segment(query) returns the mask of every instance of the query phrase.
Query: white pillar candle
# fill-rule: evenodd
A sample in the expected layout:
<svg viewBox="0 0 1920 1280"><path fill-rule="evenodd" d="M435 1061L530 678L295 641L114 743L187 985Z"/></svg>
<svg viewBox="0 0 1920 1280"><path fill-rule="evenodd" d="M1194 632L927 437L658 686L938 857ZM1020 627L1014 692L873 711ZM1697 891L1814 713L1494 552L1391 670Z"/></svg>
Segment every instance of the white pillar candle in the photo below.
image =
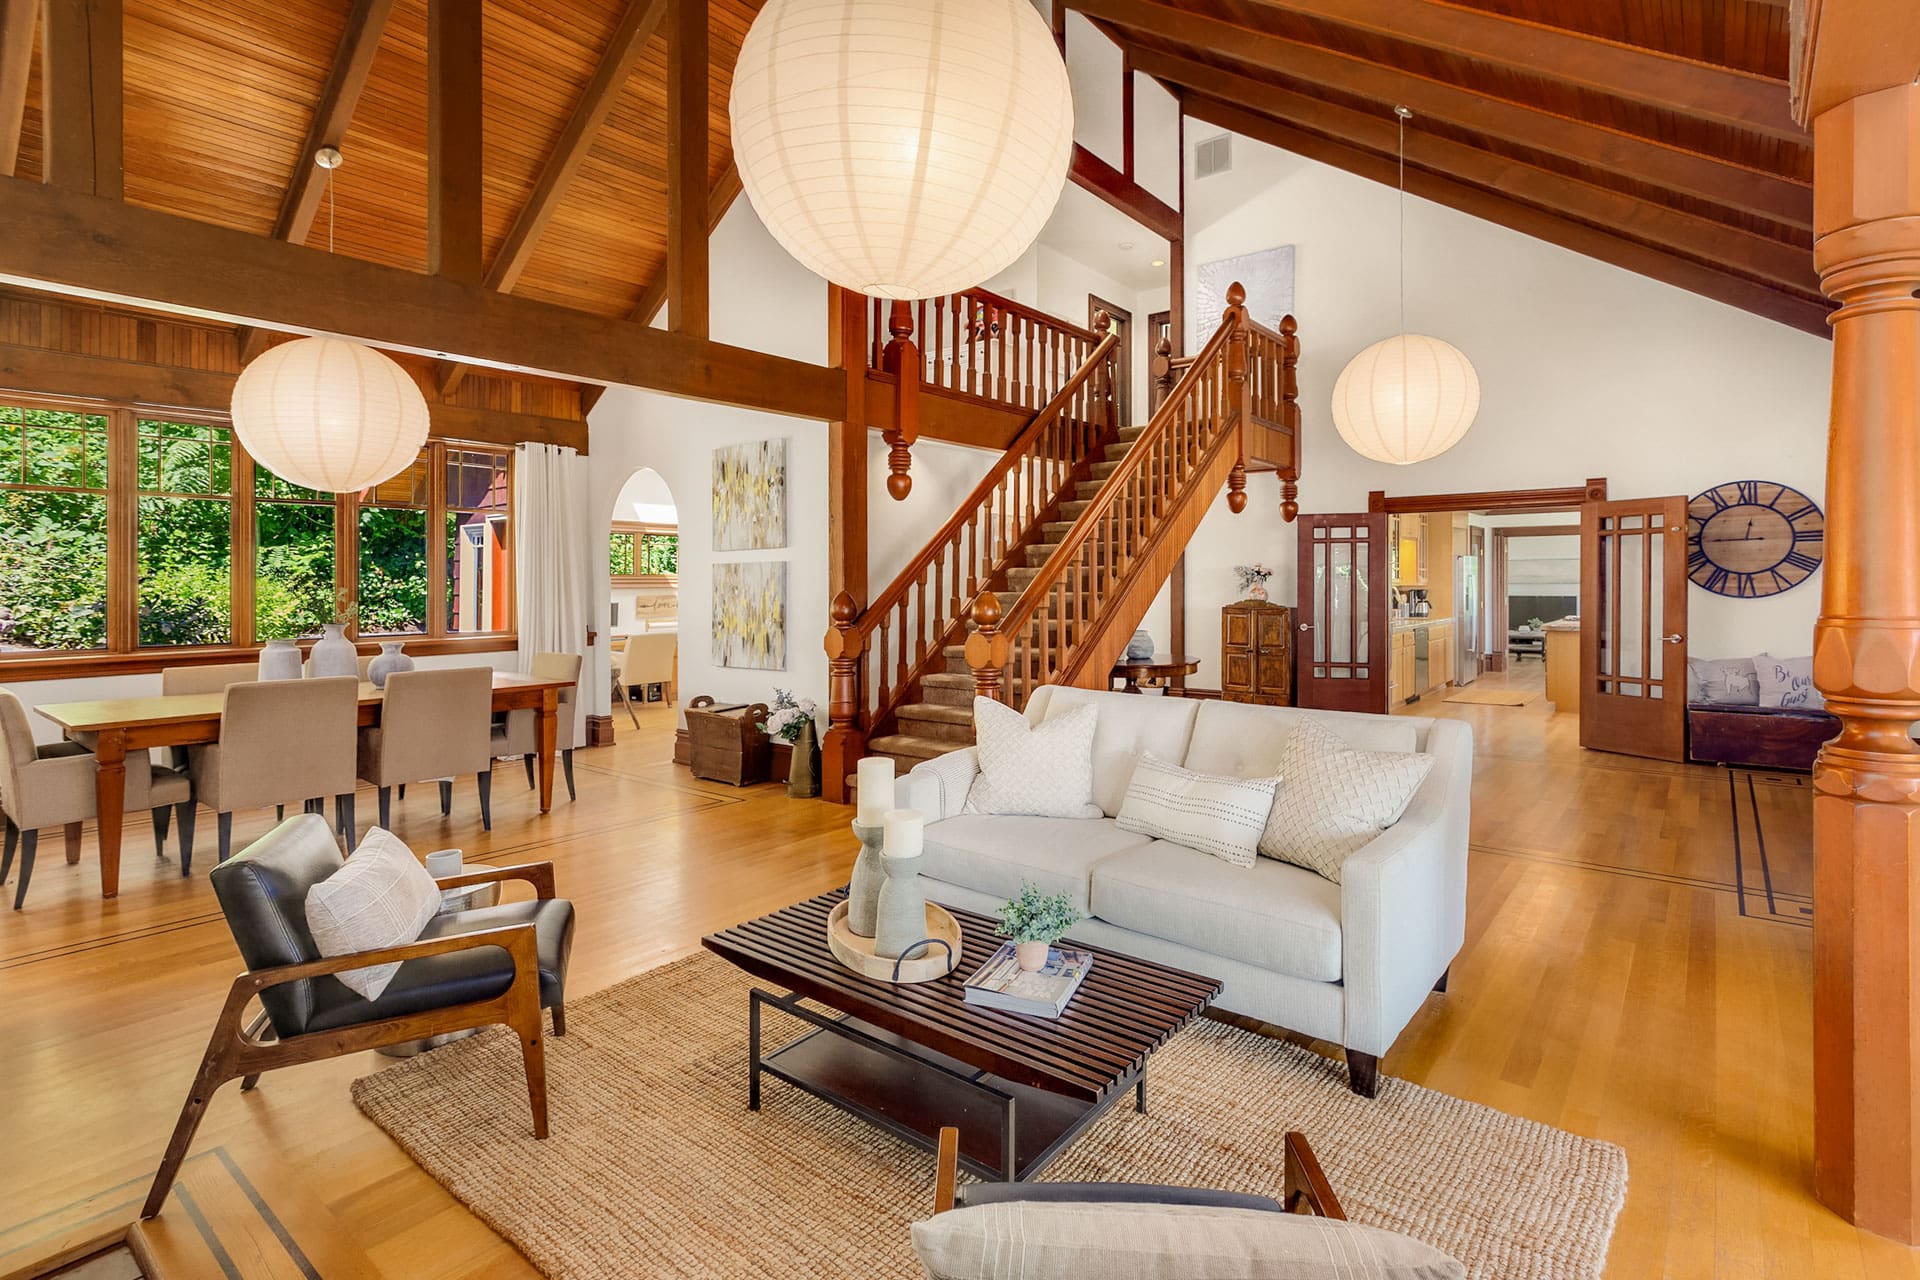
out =
<svg viewBox="0 0 1920 1280"><path fill-rule="evenodd" d="M917 858L923 853L925 818L921 811L909 809L892 809L884 814L884 832L883 851L887 858Z"/></svg>
<svg viewBox="0 0 1920 1280"><path fill-rule="evenodd" d="M856 821L862 826L876 826L881 824L887 811L894 807L894 789L895 765L890 757L870 756L858 760L856 768L857 814Z"/></svg>

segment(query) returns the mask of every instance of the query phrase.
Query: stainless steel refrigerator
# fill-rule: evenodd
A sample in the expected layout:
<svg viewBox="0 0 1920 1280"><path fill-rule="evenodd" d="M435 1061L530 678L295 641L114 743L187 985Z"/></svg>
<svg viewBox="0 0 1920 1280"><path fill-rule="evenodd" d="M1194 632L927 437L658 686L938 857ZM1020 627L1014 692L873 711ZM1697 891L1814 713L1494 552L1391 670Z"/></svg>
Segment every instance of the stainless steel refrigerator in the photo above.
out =
<svg viewBox="0 0 1920 1280"><path fill-rule="evenodd" d="M1475 680L1480 672L1481 652L1483 645L1483 621L1480 615L1480 557L1475 555L1455 556L1454 599L1456 667L1454 683L1463 686Z"/></svg>

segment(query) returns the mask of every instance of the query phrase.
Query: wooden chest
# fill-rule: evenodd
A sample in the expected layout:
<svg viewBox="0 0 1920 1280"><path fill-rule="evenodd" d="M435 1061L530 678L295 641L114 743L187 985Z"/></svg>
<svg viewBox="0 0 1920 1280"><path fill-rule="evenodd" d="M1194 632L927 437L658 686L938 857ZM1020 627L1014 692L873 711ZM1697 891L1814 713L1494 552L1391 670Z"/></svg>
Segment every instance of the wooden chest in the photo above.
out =
<svg viewBox="0 0 1920 1280"><path fill-rule="evenodd" d="M708 695L693 698L686 711L693 776L740 786L767 781L770 775L771 743L761 726L769 712L766 704L718 704Z"/></svg>
<svg viewBox="0 0 1920 1280"><path fill-rule="evenodd" d="M1222 611L1222 696L1223 700L1268 705L1293 705L1294 630L1292 609L1269 602L1248 600L1225 606Z"/></svg>

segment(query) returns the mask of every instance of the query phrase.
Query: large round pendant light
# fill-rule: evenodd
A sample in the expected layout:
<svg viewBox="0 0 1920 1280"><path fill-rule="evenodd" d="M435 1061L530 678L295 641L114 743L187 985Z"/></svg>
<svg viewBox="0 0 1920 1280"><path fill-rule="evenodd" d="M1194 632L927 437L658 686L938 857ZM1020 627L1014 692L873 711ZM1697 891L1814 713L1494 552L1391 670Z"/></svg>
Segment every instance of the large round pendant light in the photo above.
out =
<svg viewBox="0 0 1920 1280"><path fill-rule="evenodd" d="M1072 151L1072 101L1067 72L1050 32L1029 0L768 0L744 38L729 99L733 147L744 189L759 217L783 247L810 270L850 290L891 299L929 298L980 284L1016 260L1035 240L1062 191Z"/></svg>
<svg viewBox="0 0 1920 1280"><path fill-rule="evenodd" d="M249 454L275 475L305 488L326 492L360 492L394 476L413 463L428 438L428 406L413 378L393 360L368 346L333 338L301 338L271 348L247 365L236 381L232 405L233 428Z"/></svg>
<svg viewBox="0 0 1920 1280"><path fill-rule="evenodd" d="M1352 359L1338 377L1332 399L1332 413L1338 433L1353 450L1375 461L1406 465L1434 458L1456 444L1471 427L1480 403L1480 385L1474 366L1460 350L1438 338L1406 332L1404 270L1405 122L1412 114L1406 107L1395 107L1400 123L1400 293L1401 333L1368 347Z"/></svg>

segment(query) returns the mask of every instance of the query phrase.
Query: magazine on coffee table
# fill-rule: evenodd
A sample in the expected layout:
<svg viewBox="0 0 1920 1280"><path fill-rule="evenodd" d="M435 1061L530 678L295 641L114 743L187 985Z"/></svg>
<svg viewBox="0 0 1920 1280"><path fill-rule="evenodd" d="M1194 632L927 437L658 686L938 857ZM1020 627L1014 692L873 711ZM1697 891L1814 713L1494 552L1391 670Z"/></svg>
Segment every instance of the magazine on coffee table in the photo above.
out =
<svg viewBox="0 0 1920 1280"><path fill-rule="evenodd" d="M1056 946L1049 949L1047 964L1040 970L1028 972L1019 969L1013 942L1004 943L982 967L965 981L964 998L967 1003L1004 1011L1051 1018L1060 1016L1085 978L1093 962L1093 955L1085 950Z"/></svg>

